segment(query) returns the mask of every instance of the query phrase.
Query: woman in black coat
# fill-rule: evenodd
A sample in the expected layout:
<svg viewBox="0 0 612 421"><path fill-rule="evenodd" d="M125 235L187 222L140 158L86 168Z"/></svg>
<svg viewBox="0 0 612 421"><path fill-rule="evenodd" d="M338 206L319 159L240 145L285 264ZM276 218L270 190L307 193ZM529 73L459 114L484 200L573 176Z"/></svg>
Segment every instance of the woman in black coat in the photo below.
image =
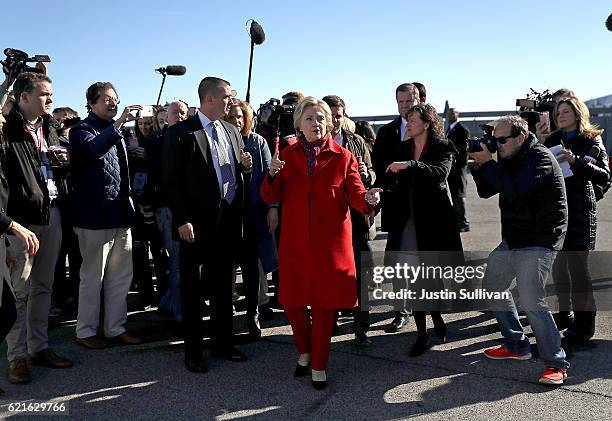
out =
<svg viewBox="0 0 612 421"><path fill-rule="evenodd" d="M432 106L419 104L411 108L408 113L408 134L411 138L402 144L398 155L406 161L393 162L386 170L397 174L395 189L392 202L386 201L384 205L386 210L391 208L394 214L394 229L389 231L387 250L395 250L412 254L411 264L418 265L422 263L428 266L456 266L464 263L460 235L455 220L453 208L448 188L447 179L451 169L455 151L452 145L443 136L442 122ZM418 334L417 339L410 352L411 357L421 355L427 347L429 339L426 327L425 311L421 309L413 311ZM444 342L446 335L446 326L439 311L432 309L431 314L437 336ZM425 289L439 290L443 288L439 279L421 279L415 284ZM435 303L419 303L431 309L436 308ZM417 288L417 297L421 294L421 288Z"/></svg>
<svg viewBox="0 0 612 421"><path fill-rule="evenodd" d="M583 342L588 340L594 335L596 311L590 272L588 266L588 252L594 249L597 229L596 210L596 201L601 198L610 179L608 157L600 135L602 131L590 123L589 112L585 104L575 96L560 99L554 109L553 116L558 129L545 139L545 145L555 151L557 159L560 163L567 162L572 174L565 177L568 206L568 227L562 251L556 258L553 268L553 275L559 301L560 312L554 316L559 330L567 329L565 336L571 341Z"/></svg>
<svg viewBox="0 0 612 421"><path fill-rule="evenodd" d="M24 243L30 254L35 255L38 250L38 240L33 232L30 231L6 215L6 210L8 199L8 182L4 173L6 152L6 146L2 130L4 122L4 117L0 113L0 344L12 327L16 319L15 297L14 297L10 281L10 274L7 265L7 239L6 234L12 234L11 240L16 241L15 236L19 238ZM0 389L0 396L4 394L4 390Z"/></svg>

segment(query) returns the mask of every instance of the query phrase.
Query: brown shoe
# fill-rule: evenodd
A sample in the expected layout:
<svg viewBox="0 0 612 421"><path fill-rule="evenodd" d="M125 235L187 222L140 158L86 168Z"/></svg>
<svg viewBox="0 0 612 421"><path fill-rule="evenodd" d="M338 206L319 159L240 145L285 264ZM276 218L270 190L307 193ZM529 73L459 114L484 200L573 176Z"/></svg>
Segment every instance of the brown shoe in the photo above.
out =
<svg viewBox="0 0 612 421"><path fill-rule="evenodd" d="M121 343L125 345L135 345L143 343L142 339L129 333L126 331L121 334L117 336L107 338L109 341Z"/></svg>
<svg viewBox="0 0 612 421"><path fill-rule="evenodd" d="M23 359L17 359L10 362L7 372L7 378L10 383L16 384L31 383L31 378L26 359L22 358Z"/></svg>
<svg viewBox="0 0 612 421"><path fill-rule="evenodd" d="M58 356L51 348L47 348L34 354L29 354L30 361L33 365L37 365L52 368L68 368L72 367L73 363L69 360L65 358Z"/></svg>
<svg viewBox="0 0 612 421"><path fill-rule="evenodd" d="M86 348L93 349L100 349L105 348L108 344L104 339L94 335L94 336L83 338L76 337L75 339L78 344Z"/></svg>

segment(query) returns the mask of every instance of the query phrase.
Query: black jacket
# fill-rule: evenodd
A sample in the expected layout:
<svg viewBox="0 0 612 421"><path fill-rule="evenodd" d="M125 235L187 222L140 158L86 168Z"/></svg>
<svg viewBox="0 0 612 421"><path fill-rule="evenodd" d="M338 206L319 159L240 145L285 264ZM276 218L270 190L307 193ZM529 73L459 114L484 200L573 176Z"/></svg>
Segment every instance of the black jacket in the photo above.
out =
<svg viewBox="0 0 612 421"><path fill-rule="evenodd" d="M24 129L26 121L15 106L6 118L6 122L3 128L5 139L8 143L5 173L9 182L10 196L7 208L7 214L14 219L23 224L45 225L49 224L49 214L50 202L49 193L41 171L41 162L35 145L30 134ZM57 134L58 123L49 115L44 115L42 125L44 136L48 146L59 146L59 140ZM65 175L61 171L54 171L54 178L60 197L65 196Z"/></svg>
<svg viewBox="0 0 612 421"><path fill-rule="evenodd" d="M227 131L232 146L238 189L232 207L241 220L234 225L236 232L220 233L222 198L209 145L205 134L200 142L194 133L204 129L197 114L168 128L163 151L164 160L163 171L164 191L169 203L173 217L173 236L178 240L178 228L188 222L193 224L198 239L213 248L220 237L233 238L242 234L245 193L244 184L250 182L250 175L244 171L239 159L240 150L245 147L242 137L234 125L218 120Z"/></svg>
<svg viewBox="0 0 612 421"><path fill-rule="evenodd" d="M463 126L460 122L457 122L453 128L447 132L447 139L453 144L457 152L455 158L448 181L452 196L465 197L467 185L467 180L465 176L465 169L468 163L467 148L468 139L470 134L468 129Z"/></svg>
<svg viewBox="0 0 612 421"><path fill-rule="evenodd" d="M545 247L560 251L567 229L568 215L566 193L562 173L558 163L546 147L538 142L534 135L530 134L520 149L513 157L498 161L490 160L481 167L472 170L479 196L483 198L489 198L499 193L499 204L501 212L502 238L506 240L510 248Z"/></svg>
<svg viewBox="0 0 612 421"><path fill-rule="evenodd" d="M395 183L388 185L392 188L385 193L383 218L389 234L386 251L398 251L402 233L406 223L410 216L410 200L412 200L418 249L420 251L462 251L462 245L459 232L456 224L452 204L447 185L447 180L453 162L454 148L446 139L431 141L425 153L413 167L394 175ZM395 161L409 160L409 149L413 140L409 140L401 144L398 149Z"/></svg>
<svg viewBox="0 0 612 421"><path fill-rule="evenodd" d="M568 228L565 243L580 246L585 246L593 250L595 245L597 225L596 212L596 198L595 189L606 185L610 178L610 173L607 153L600 137L594 139L582 134L578 134L566 140L560 130L551 134L544 143L548 148L562 143L575 154L576 160L570 167L574 175L564 179L566 189L568 205ZM594 145L600 150L594 163L590 163L584 159Z"/></svg>
<svg viewBox="0 0 612 421"><path fill-rule="evenodd" d="M362 182L366 188L370 188L374 183L377 178L373 169L371 157L365 141L361 136L345 130L342 130L342 135L345 142L344 147L350 151L355 157L360 156L368 169L368 177L366 178L362 175ZM353 237L358 236L363 237L364 240L368 240L368 235L371 225L368 218L362 214L362 213L351 208L352 233Z"/></svg>
<svg viewBox="0 0 612 421"><path fill-rule="evenodd" d="M389 185L394 183L393 176L386 173L387 166L395 161L399 160L397 155L398 149L401 144L401 130L402 118L398 117L378 130L372 153L373 167L376 177L375 187L381 187L386 190ZM381 223L381 230L387 232L392 228L387 226L387 222L394 217L385 215L391 211L385 204L386 193L383 193L381 204L382 208Z"/></svg>

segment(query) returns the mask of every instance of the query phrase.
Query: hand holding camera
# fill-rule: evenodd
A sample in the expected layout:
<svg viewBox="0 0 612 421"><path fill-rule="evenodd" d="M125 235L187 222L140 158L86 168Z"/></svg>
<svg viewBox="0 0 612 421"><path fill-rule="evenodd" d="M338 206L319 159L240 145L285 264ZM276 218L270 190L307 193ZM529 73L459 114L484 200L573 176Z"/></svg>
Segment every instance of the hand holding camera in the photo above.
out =
<svg viewBox="0 0 612 421"><path fill-rule="evenodd" d="M114 126L119 129L126 123L137 119L137 117L131 114L134 111L139 111L143 109L143 105L129 105L125 107L125 108L120 117L115 121Z"/></svg>

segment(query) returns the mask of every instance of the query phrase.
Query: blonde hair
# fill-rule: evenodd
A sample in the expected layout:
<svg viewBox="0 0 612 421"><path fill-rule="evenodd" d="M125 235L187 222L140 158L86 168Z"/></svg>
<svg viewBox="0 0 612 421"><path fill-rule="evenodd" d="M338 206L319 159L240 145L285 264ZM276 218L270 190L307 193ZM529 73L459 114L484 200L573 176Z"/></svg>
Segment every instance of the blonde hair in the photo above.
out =
<svg viewBox="0 0 612 421"><path fill-rule="evenodd" d="M590 138L594 138L603 133L603 131L597 125L590 123L590 113L587 106L580 99L575 96L568 97L565 97L559 100L556 105L553 112L553 116L555 123L558 127L557 115L558 117L558 108L563 104L568 105L576 117L577 121L577 131L582 134L586 135Z"/></svg>
<svg viewBox="0 0 612 421"><path fill-rule="evenodd" d="M342 124L342 129L343 129L352 133L355 133L356 127L355 122L353 121L349 118L345 116L343 119Z"/></svg>
<svg viewBox="0 0 612 421"><path fill-rule="evenodd" d="M322 111L325 117L326 123L326 135L332 131L333 127L332 119L331 114L331 110L327 103L321 100L311 96L308 96L303 99L297 106L293 116L294 127L296 130L300 130L299 125L300 122L306 109L312 107L317 108Z"/></svg>

